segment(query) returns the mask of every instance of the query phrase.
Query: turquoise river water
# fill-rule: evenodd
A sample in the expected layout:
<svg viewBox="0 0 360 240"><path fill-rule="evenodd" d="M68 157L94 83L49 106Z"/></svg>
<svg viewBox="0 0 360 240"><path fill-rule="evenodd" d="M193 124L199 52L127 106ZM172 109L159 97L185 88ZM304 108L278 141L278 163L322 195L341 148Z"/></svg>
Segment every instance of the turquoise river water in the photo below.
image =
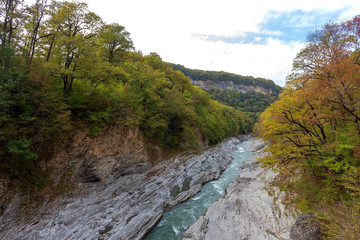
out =
<svg viewBox="0 0 360 240"><path fill-rule="evenodd" d="M220 198L224 196L227 185L231 182L235 180L239 173L239 168L242 164L244 160L248 159L252 154L243 148L240 143L232 154L234 159L219 179L209 182L203 186L202 190L197 195L165 212L161 220L144 239L147 240L178 240L182 239L184 233L199 217L204 215L209 206Z"/></svg>

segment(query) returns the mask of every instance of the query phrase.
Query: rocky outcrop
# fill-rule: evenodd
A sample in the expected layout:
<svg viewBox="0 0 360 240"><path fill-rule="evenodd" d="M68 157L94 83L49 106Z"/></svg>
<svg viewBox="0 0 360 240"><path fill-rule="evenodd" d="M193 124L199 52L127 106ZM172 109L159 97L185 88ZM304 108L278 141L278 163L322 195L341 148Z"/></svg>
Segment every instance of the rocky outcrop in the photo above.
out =
<svg viewBox="0 0 360 240"><path fill-rule="evenodd" d="M222 81L202 80L194 80L190 79L191 83L195 85L200 87L205 90L214 89L218 89L226 91L227 90L235 90L244 93L249 92L253 92L267 94L271 94L275 92L270 88L265 88L261 86L256 86L240 84L235 83L232 81Z"/></svg>
<svg viewBox="0 0 360 240"><path fill-rule="evenodd" d="M240 140L234 138L225 142L198 155L182 156L160 163L153 167L144 167L140 164L141 172L134 171L126 172L128 162L133 160L133 166L137 167L143 159L144 147L137 142L137 129L128 132L118 129L113 136L100 136L95 142L88 140L87 136L79 133L71 148L64 146L53 161L60 161L56 164L74 165L75 177L80 184L77 190L72 193L42 205L25 215L20 202L16 200L10 203L0 217L0 239L123 239L141 239L157 222L161 217L164 210L177 204L196 194L205 182L218 178L232 160L231 154ZM123 133L124 140L119 136L118 142L114 141L115 135ZM129 160L124 162L124 154ZM111 144L119 145L113 148ZM98 181L106 178L108 181ZM66 153L66 149L73 149Z"/></svg>
<svg viewBox="0 0 360 240"><path fill-rule="evenodd" d="M101 134L95 137L90 137L89 130L83 129L73 130L72 135L62 141L62 143L55 147L51 146L51 149L55 148L54 154L46 159L44 156L40 166L43 170L49 174L45 184L51 185L41 192L42 197L38 198L33 196L30 202L26 193L14 191L14 185L10 183L9 177L0 175L0 219L6 222L9 219L23 219L34 214L32 210L37 210L40 201L46 206L53 198L57 198L59 194L63 194L76 188L82 189L83 186L91 186L88 183L100 182L104 184L110 179L129 174L136 174L143 173L152 168L148 155L148 150L145 146L141 130L137 127L112 126L102 129ZM6 225L2 224L0 230Z"/></svg>
<svg viewBox="0 0 360 240"><path fill-rule="evenodd" d="M184 240L198 240L203 239L207 240L228 239L266 240L269 239L290 239L290 228L295 221L291 209L287 209L282 203L284 196L277 187L273 187L269 183L278 175L269 169L261 168L260 164L256 162L256 158L260 157L263 153L264 144L261 140L247 141L245 148L253 148L254 152L254 156L244 162L243 169L235 181L229 184L227 188L225 197L212 204L207 211L205 216L202 217L187 230L184 236Z"/></svg>
<svg viewBox="0 0 360 240"><path fill-rule="evenodd" d="M291 229L290 234L290 238L293 240L321 240L321 230L315 219L315 214L311 213L306 213L308 214L302 214L298 216L295 223Z"/></svg>
<svg viewBox="0 0 360 240"><path fill-rule="evenodd" d="M139 173L143 172L151 167L148 157L147 151L144 142L142 133L138 127L130 127L116 126L103 129L101 135L92 138L87 131L81 129L74 132L73 136L67 140L63 142L61 146L56 150L54 155L49 161L44 161L43 166L44 169L53 169L51 177L54 182L58 182L63 175L66 169L73 169L72 181L76 183L83 183L90 182L105 181L113 174L118 176L135 173Z"/></svg>

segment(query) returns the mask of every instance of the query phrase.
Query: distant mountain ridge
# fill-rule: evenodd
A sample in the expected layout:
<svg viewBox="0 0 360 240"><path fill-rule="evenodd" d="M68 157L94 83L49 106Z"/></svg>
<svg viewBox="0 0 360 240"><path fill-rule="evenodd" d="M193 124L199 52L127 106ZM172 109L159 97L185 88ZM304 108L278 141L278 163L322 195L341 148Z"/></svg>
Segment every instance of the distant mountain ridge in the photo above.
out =
<svg viewBox="0 0 360 240"><path fill-rule="evenodd" d="M200 86L203 90L218 89L225 91L231 90L235 90L242 93L248 93L250 92L261 93L269 95L278 95L282 88L274 83L272 80L261 78L255 78L251 76L243 76L235 74L225 72L221 71L209 71L197 70L189 69L181 65L177 64L171 64L172 68L180 71L185 75L189 77L191 82L195 85Z"/></svg>

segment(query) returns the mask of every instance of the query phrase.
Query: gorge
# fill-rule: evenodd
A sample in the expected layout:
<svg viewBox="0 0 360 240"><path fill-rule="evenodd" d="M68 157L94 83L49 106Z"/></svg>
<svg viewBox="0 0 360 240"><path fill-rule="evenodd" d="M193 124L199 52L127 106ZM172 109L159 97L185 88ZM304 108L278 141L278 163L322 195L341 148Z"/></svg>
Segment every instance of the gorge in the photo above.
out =
<svg viewBox="0 0 360 240"><path fill-rule="evenodd" d="M262 154L263 144L261 140L251 138L245 141L241 141L236 138L232 138L199 154L191 154L187 156L181 156L157 165L141 173L134 173L122 176L110 175L109 181L86 183L79 189L70 194L65 195L53 202L44 204L31 214L23 212L17 201L11 202L5 212L0 218L1 225L0 232L1 239L103 239L141 239L152 229L162 216L164 211L194 196L200 191L204 183L220 177L222 172L230 165L234 157L234 152L245 151L244 164L237 163L237 167L242 164L242 175L226 189L228 195L239 182L248 182L252 179L265 177L259 173L263 171L255 161L256 157ZM263 192L259 194L269 200L265 202L258 200L260 205L268 205L269 209L266 213L267 219L257 221L262 224L265 220L269 225L272 220L273 228L262 229L261 233L271 237L273 232L282 231L288 232L294 219L284 208L279 201L273 216L268 216L275 208L272 204L272 197L267 195L266 190L258 189ZM185 233L186 239L198 239L197 235L203 234L204 227L195 231L196 227L204 224L204 217L200 217L199 221ZM231 215L237 216L236 212L226 211ZM270 174L268 178L272 178L275 174ZM243 211L248 211L245 204ZM247 160L252 153L254 156ZM172 239L159 237L158 239ZM250 227L248 231L255 230ZM260 213L259 220L263 217ZM238 174L233 175L233 179ZM224 189L227 184L223 184ZM237 172L237 168L233 172Z"/></svg>
<svg viewBox="0 0 360 240"><path fill-rule="evenodd" d="M288 12L266 9L268 17L249 11L259 22L247 30L234 29L225 34L210 34L215 28L234 27L253 21L249 17L240 21L234 19L220 26L223 19L209 13L211 21L206 21L200 14L208 12L187 3L161 4L172 8L154 15L154 3L148 1L144 13L136 6L134 11L120 11L131 1L115 1L101 5L117 10L116 17L122 17L129 12L130 26L138 21L145 34L141 41L139 31L134 34L136 43L156 41L156 45L140 50L144 45L135 46L130 33L118 22L107 22L92 10L96 1L91 1L2 0L0 7L0 239L8 240L39 239L120 239L124 240L153 239L216 240L220 239L249 240L268 239L317 240L321 238L339 240L360 240L360 14L338 23L330 20L354 6L345 5L320 29L322 14L317 5L300 2L307 5L306 11L295 9ZM300 38L296 33L292 19L317 21L306 30L314 30ZM231 6L236 12L232 17L246 16L237 12L248 7L238 1L241 6L215 3L227 13ZM291 71L285 80L286 66L290 67L289 59L281 59L283 52L294 57ZM188 21L192 26L183 26L189 16L195 16L197 21ZM167 61L173 61L200 69L191 69ZM267 77L286 84L281 88ZM196 41L196 45L184 40L184 36ZM210 23L208 35L202 24ZM191 30L200 34L187 34L181 30ZM198 49L207 58L197 58ZM169 41L177 32L182 36Z"/></svg>

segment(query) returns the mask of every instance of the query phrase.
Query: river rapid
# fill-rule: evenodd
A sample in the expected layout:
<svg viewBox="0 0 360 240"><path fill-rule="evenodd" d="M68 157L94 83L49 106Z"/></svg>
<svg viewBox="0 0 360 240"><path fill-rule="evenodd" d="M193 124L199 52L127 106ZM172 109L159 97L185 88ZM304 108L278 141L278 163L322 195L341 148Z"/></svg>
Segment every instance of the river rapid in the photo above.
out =
<svg viewBox="0 0 360 240"><path fill-rule="evenodd" d="M155 228L145 237L145 240L177 240L182 239L183 235L188 228L199 219L200 216L204 215L209 206L220 198L224 196L227 185L231 182L235 180L239 173L239 169L243 162L252 155L251 151L247 151L242 145L240 141L232 153L233 159L231 163L228 167L222 174L220 178L212 181L204 185L201 191L197 195L165 212L162 218Z"/></svg>

